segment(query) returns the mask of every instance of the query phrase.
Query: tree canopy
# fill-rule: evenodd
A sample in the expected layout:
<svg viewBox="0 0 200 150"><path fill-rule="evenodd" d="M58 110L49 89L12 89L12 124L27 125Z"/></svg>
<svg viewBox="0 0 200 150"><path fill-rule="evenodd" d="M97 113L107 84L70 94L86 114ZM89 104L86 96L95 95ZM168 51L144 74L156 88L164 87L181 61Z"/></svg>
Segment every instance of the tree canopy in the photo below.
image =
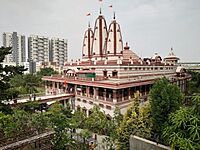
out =
<svg viewBox="0 0 200 150"><path fill-rule="evenodd" d="M190 71L189 73L192 77L192 78L189 82L188 87L188 91L187 91L189 95L195 94L196 93L200 93L200 72L198 72Z"/></svg>
<svg viewBox="0 0 200 150"><path fill-rule="evenodd" d="M171 84L166 78L163 78L157 81L156 81L151 90L149 95L150 97L150 105L153 127L152 126L153 134L153 138L160 141L161 139L162 130L165 122L166 124L170 113L174 112L179 109L182 103L183 96L182 95L179 88L175 85Z"/></svg>
<svg viewBox="0 0 200 150"><path fill-rule="evenodd" d="M10 81L10 79L16 75L21 75L26 69L25 70L23 66L3 66L3 64L2 63L5 58L6 55L11 54L11 48L7 48L1 47L0 50L0 105L2 106L1 102L4 100L10 100L16 98L18 95L19 94L17 90L11 86ZM4 109L0 109L0 111L4 111Z"/></svg>
<svg viewBox="0 0 200 150"><path fill-rule="evenodd" d="M150 116L150 108L148 103L143 106L140 106L139 101L139 93L136 93L132 103L130 107L128 108L118 129L117 128L118 138L117 149L120 150L128 150L129 148L129 141L130 135L136 135L145 138L149 138L151 134L151 128L152 126Z"/></svg>
<svg viewBox="0 0 200 150"><path fill-rule="evenodd" d="M183 107L179 110L170 114L169 119L169 125L165 127L165 128L163 131L163 136L166 141L170 144L173 149L179 149L186 150L190 149L193 150L200 149L200 103L200 96L194 96L192 99L193 104L192 105L192 106Z"/></svg>
<svg viewBox="0 0 200 150"><path fill-rule="evenodd" d="M56 71L54 71L54 69L50 67L44 67L46 68L41 68L40 71L37 72L37 75L42 77L43 76L50 76L54 74L58 74L58 72Z"/></svg>

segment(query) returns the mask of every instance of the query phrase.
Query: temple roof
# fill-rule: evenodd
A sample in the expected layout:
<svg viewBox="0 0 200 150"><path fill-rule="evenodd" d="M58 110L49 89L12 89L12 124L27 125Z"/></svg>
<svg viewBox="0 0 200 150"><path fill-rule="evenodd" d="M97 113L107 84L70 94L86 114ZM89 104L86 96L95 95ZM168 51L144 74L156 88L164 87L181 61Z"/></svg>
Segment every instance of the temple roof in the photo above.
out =
<svg viewBox="0 0 200 150"><path fill-rule="evenodd" d="M132 59L139 60L140 58L137 54L130 50L129 51L130 47L129 48L128 44L127 42L125 48L124 46L123 55L123 59Z"/></svg>
<svg viewBox="0 0 200 150"><path fill-rule="evenodd" d="M169 56L167 56L163 59L175 59L179 60L179 58L174 54L173 49L172 47L168 55Z"/></svg>

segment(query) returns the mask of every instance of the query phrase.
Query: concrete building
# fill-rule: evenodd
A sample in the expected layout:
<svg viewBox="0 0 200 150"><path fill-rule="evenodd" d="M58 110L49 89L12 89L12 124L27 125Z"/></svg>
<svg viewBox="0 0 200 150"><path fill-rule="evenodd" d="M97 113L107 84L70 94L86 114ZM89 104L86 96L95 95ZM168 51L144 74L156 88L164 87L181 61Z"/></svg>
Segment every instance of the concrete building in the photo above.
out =
<svg viewBox="0 0 200 150"><path fill-rule="evenodd" d="M65 62L67 62L68 54L67 45L67 41L66 39L52 38L50 41L50 61L56 63L57 66L62 67L63 67Z"/></svg>
<svg viewBox="0 0 200 150"><path fill-rule="evenodd" d="M34 35L30 35L32 36L28 37L28 61L39 62L46 62L50 61L49 58L50 54L49 53L50 49L48 48L50 48L49 43L49 38L42 36Z"/></svg>
<svg viewBox="0 0 200 150"><path fill-rule="evenodd" d="M141 102L145 101L154 82L158 79L164 77L168 78L172 84L175 84L179 86L181 91L186 91L187 85L187 81L192 77L185 73L183 68L178 67L177 63L179 58L174 55L173 58L173 63L167 59L164 61L156 52L152 57L146 58L141 58L131 50L127 43L123 46L122 34L119 25L114 17L109 26L107 31L106 21L105 17L100 13L96 20L94 30L89 26L85 33L83 38L82 59L74 61L72 60L65 64L62 75L50 76L42 77L46 82L46 94L55 95L65 93L73 93L74 95L70 101L77 110L81 110L89 116L94 105L99 105L101 109L108 117L112 117L116 107L120 108L122 114L124 114L134 97L134 93L138 91L141 93ZM64 98L63 103L66 103Z"/></svg>
<svg viewBox="0 0 200 150"><path fill-rule="evenodd" d="M5 60L3 61L6 63L16 63L16 65L21 65L21 63L26 61L26 52L25 41L25 37L24 35L20 35L16 33L18 32L15 32L11 33L3 33L3 46L6 47L12 47L12 53L6 56Z"/></svg>
<svg viewBox="0 0 200 150"><path fill-rule="evenodd" d="M57 68L63 68L64 64L67 60L68 55L67 52L67 41L66 39L54 38L51 39L47 37L35 35L33 35L28 38L28 61L32 63L30 64L34 64L36 65L32 65L31 73L32 72L41 70L39 68L44 66L44 64L50 64L50 61L56 69ZM47 65L47 67L50 66L52 65ZM37 68L34 68L35 67Z"/></svg>

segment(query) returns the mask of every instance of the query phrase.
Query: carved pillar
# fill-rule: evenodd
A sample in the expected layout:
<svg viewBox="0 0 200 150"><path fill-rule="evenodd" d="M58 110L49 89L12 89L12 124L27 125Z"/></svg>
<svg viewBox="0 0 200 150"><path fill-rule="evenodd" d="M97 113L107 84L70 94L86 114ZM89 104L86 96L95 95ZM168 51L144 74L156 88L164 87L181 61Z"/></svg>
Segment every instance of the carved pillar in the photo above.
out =
<svg viewBox="0 0 200 150"><path fill-rule="evenodd" d="M107 93L106 89L104 89L104 93L103 94L105 102L107 100L106 95L106 91Z"/></svg>
<svg viewBox="0 0 200 150"><path fill-rule="evenodd" d="M131 97L131 88L128 88L128 98L130 101Z"/></svg>
<svg viewBox="0 0 200 150"><path fill-rule="evenodd" d="M75 95L77 95L77 85L75 85L74 88L75 88L74 91Z"/></svg>
<svg viewBox="0 0 200 150"><path fill-rule="evenodd" d="M89 97L90 95L89 91L89 87L87 85L86 88L86 96Z"/></svg>
<svg viewBox="0 0 200 150"><path fill-rule="evenodd" d="M80 86L81 90L80 95L83 96L82 90L82 86Z"/></svg>
<svg viewBox="0 0 200 150"><path fill-rule="evenodd" d="M94 86L94 97L93 98L97 100L98 100L98 88L95 88Z"/></svg>
<svg viewBox="0 0 200 150"><path fill-rule="evenodd" d="M52 94L55 95L56 93L56 83L54 82L52 82Z"/></svg>
<svg viewBox="0 0 200 150"><path fill-rule="evenodd" d="M117 103L117 90L113 90L113 102L116 103Z"/></svg>
<svg viewBox="0 0 200 150"><path fill-rule="evenodd" d="M61 92L59 87L60 85L59 81L58 83L57 81L57 88L56 93L59 94L61 93L59 92Z"/></svg>
<svg viewBox="0 0 200 150"><path fill-rule="evenodd" d="M124 89L122 89L122 101L124 101Z"/></svg>
<svg viewBox="0 0 200 150"><path fill-rule="evenodd" d="M55 88L55 85L56 83L52 81L52 88L56 89Z"/></svg>

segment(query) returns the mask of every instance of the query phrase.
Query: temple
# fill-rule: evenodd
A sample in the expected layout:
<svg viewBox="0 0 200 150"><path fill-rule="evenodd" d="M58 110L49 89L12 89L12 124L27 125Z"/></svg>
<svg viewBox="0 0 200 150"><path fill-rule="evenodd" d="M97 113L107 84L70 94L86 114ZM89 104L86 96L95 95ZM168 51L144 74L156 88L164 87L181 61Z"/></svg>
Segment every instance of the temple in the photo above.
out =
<svg viewBox="0 0 200 150"><path fill-rule="evenodd" d="M42 77L45 82L46 80L46 95L54 95L66 93L73 93L74 95L71 99L67 99L62 102L65 103L68 101L72 104L73 109L80 110L89 115L94 104L99 105L102 111L104 111L111 118L116 107L120 108L122 114L124 114L128 106L133 98L136 91L139 91L141 96L141 102L145 102L152 86L156 79L164 77L168 78L173 84L177 84L183 93L187 87L187 81L191 77L185 72L184 68L178 66L177 63L179 59L174 53L172 48L168 56L163 59L156 52L152 57L146 58L142 58L132 51L128 44L123 42L120 26L117 22L114 14L113 20L111 22L108 27L104 16L100 13L95 22L95 25L93 31L89 24L87 31L86 29L83 39L82 52L82 59L74 61L66 62L63 71L63 75L49 76Z"/></svg>

